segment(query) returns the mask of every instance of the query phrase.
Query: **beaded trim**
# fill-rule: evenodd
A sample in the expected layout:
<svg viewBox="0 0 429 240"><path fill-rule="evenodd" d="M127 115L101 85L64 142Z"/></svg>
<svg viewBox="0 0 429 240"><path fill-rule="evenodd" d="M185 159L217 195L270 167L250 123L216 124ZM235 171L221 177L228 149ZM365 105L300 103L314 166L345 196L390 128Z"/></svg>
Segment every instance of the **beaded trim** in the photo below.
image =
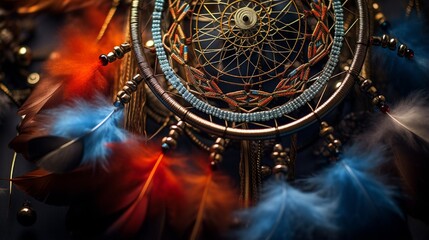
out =
<svg viewBox="0 0 429 240"><path fill-rule="evenodd" d="M342 4L340 0L334 0L333 5L334 13L336 18L334 39L331 52L328 60L324 68L320 77L308 88L300 95L296 98L280 106L270 110L250 113L240 113L224 110L213 106L199 99L186 89L170 65L167 56L163 47L161 26L162 14L164 6L164 0L156 0L154 11L152 17L152 33L157 56L162 70L166 78L169 82L187 102L200 111L205 113L227 121L238 122L257 122L266 121L279 118L296 110L315 97L316 94L322 90L329 80L338 62L344 35L344 24Z"/></svg>

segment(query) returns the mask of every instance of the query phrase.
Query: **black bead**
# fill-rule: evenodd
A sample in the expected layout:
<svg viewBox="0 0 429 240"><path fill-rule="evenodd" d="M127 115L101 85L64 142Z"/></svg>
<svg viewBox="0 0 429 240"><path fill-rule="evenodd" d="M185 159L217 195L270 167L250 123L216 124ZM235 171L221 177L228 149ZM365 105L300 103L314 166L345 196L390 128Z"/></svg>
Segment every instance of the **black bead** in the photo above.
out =
<svg viewBox="0 0 429 240"><path fill-rule="evenodd" d="M132 81L133 81L137 84L141 83L142 82L144 78L139 74L137 74L133 77Z"/></svg>
<svg viewBox="0 0 429 240"><path fill-rule="evenodd" d="M414 57L414 51L410 49L407 49L405 55L408 59L413 59Z"/></svg>
<svg viewBox="0 0 429 240"><path fill-rule="evenodd" d="M371 38L371 42L373 46L380 46L382 41L381 38L382 37L375 36Z"/></svg>
<svg viewBox="0 0 429 240"><path fill-rule="evenodd" d="M33 225L36 221L37 219L37 215L36 211L32 208L30 206L28 203L24 203L22 207L17 213L17 221L23 226L29 226Z"/></svg>
<svg viewBox="0 0 429 240"><path fill-rule="evenodd" d="M101 62L102 66L105 66L109 63L107 55L103 54L99 56L100 64Z"/></svg>
<svg viewBox="0 0 429 240"><path fill-rule="evenodd" d="M395 38L392 38L389 40L388 47L390 50L394 50L396 49L397 41Z"/></svg>
<svg viewBox="0 0 429 240"><path fill-rule="evenodd" d="M404 57L407 50L408 49L406 45L405 44L401 44L398 49L397 55L401 57Z"/></svg>
<svg viewBox="0 0 429 240"><path fill-rule="evenodd" d="M390 39L391 38L387 35L385 34L382 36L381 45L384 49L385 48L388 46Z"/></svg>

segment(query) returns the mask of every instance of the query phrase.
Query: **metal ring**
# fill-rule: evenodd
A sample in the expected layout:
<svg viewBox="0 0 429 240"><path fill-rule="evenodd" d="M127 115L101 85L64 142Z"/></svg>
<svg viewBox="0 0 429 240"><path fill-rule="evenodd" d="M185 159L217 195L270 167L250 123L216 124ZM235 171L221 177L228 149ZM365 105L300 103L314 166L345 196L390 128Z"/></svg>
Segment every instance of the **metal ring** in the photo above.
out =
<svg viewBox="0 0 429 240"><path fill-rule="evenodd" d="M180 118L185 116L187 109L180 104L167 94L162 94L166 91L160 85L154 76L153 71L149 66L145 58L142 45L141 29L140 20L141 14L139 6L145 0L133 0L131 9L130 22L131 34L133 50L141 71L147 82L150 88L164 105ZM251 140L272 138L276 135L277 131L276 127L260 129L243 129L231 127L226 128L203 118L191 112L190 111L183 120L197 128L202 129L208 133L233 139L246 139ZM320 106L314 111L318 116L322 117L341 102L354 84L354 79L352 75L347 73L341 86ZM357 42L367 42L369 38L368 26L369 22L368 10L365 4L363 4L363 0L355 0L356 5L359 13L359 22ZM305 116L287 124L279 126L278 130L282 135L291 134L298 131L312 123L318 120L314 113L310 113ZM367 50L367 46L361 44L357 44L355 50L355 55L350 66L350 71L355 72L359 72L364 62ZM161 6L154 6L159 8Z"/></svg>

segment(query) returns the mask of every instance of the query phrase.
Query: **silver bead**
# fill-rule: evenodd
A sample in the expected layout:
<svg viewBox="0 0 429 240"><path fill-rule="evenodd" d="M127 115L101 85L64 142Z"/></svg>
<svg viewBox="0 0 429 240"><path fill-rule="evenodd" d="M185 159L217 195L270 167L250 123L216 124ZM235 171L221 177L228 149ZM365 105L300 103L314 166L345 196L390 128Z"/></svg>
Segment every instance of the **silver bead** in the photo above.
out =
<svg viewBox="0 0 429 240"><path fill-rule="evenodd" d="M143 81L143 77L139 74L137 74L132 78L132 82L133 80L137 85Z"/></svg>
<svg viewBox="0 0 429 240"><path fill-rule="evenodd" d="M137 90L137 86L135 82L131 81L127 81L125 84L129 87L132 92L135 92Z"/></svg>
<svg viewBox="0 0 429 240"><path fill-rule="evenodd" d="M388 35L384 34L385 35L382 35L381 45L384 49L385 48L388 46L390 39L390 37Z"/></svg>
<svg viewBox="0 0 429 240"><path fill-rule="evenodd" d="M286 165L282 164L279 164L275 166L272 170L273 174L281 173L286 174L287 174L288 170L288 167Z"/></svg>
<svg viewBox="0 0 429 240"><path fill-rule="evenodd" d="M405 44L401 44L398 49L398 53L397 51L398 56L403 57L404 57L408 48Z"/></svg>
<svg viewBox="0 0 429 240"><path fill-rule="evenodd" d="M111 63L115 61L117 59L114 53L113 52L109 52L107 55L107 56L109 63Z"/></svg>
<svg viewBox="0 0 429 240"><path fill-rule="evenodd" d="M115 46L113 49L114 54L115 54L118 59L122 59L124 57L124 53L122 49L123 48L118 47L120 46Z"/></svg>
<svg viewBox="0 0 429 240"><path fill-rule="evenodd" d="M361 84L360 87L362 91L367 91L373 84L371 80L369 79L364 80Z"/></svg>
<svg viewBox="0 0 429 240"><path fill-rule="evenodd" d="M394 50L396 49L397 41L395 38L392 38L389 40L388 47L390 50Z"/></svg>

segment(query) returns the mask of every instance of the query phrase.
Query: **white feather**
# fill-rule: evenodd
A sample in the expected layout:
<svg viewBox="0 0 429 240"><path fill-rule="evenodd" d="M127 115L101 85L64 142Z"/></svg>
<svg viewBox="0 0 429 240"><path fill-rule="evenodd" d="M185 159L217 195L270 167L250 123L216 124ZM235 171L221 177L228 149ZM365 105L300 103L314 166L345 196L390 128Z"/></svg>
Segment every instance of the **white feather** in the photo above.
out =
<svg viewBox="0 0 429 240"><path fill-rule="evenodd" d="M381 116L373 128L369 133L364 135L362 140L371 146L378 145L382 142L389 143L395 138L402 138L411 146L420 146L419 142L422 140L429 144L429 103L427 93L421 92L415 92L400 102L394 107L391 110L388 114Z"/></svg>

